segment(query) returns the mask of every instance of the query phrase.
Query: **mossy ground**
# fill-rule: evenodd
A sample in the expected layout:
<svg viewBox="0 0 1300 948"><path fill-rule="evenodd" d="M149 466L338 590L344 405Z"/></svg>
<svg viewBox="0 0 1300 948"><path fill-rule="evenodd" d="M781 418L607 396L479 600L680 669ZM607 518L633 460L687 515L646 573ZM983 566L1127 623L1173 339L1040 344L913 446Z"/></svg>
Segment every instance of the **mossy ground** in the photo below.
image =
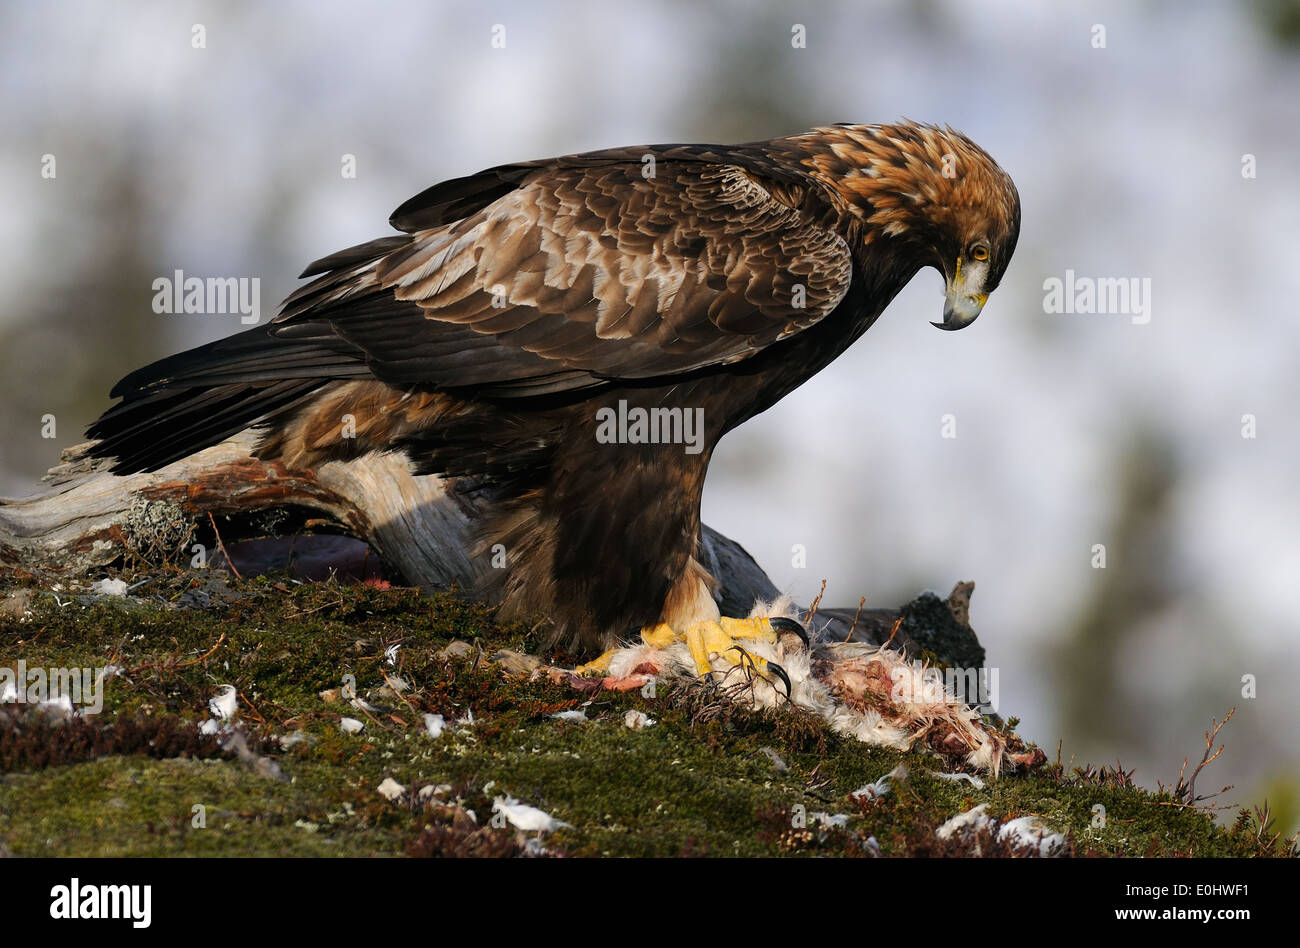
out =
<svg viewBox="0 0 1300 948"><path fill-rule="evenodd" d="M1164 796L1134 788L1119 771L1064 771L1059 765L988 781L985 790L932 776L954 766L927 752L903 755L840 738L799 708L757 713L714 699L694 685L660 686L654 695L601 693L591 700L584 723L559 721L551 714L580 707L590 697L558 684L507 677L490 657L499 650L542 651L529 627L498 624L489 610L451 597L361 585L299 584L284 577L237 581L171 570L154 573L127 599L54 592L24 573L0 576L3 591L30 587L29 615L0 614L0 665L36 667L119 666L125 673L107 683L103 712L70 725L12 705L0 734L0 850L17 855L507 855L526 851L527 835L488 824L493 797L508 794L572 825L546 837L549 853L586 856L968 855L977 842L985 854L1014 854L992 839L939 842L933 830L947 819L982 802L994 816L1036 815L1068 836L1075 855L1219 856L1282 855L1287 849L1245 815L1229 828ZM271 779L197 731L222 684L239 689L239 717L254 752L274 758L287 780ZM848 793L904 764L909 778L878 802L856 804ZM843 829L801 824L800 813L848 814ZM351 680L374 711L357 710L335 692ZM423 714L443 714L450 726L437 740L424 733ZM642 710L657 722L635 732L622 723L628 709ZM375 789L389 777L411 792L390 802ZM468 655L439 654L455 639L473 644ZM360 735L341 731L343 716L366 721ZM1105 827L1092 826L1098 803L1105 809ZM422 800L415 791L440 784L444 789ZM395 693L389 680L399 678L411 687ZM282 748L275 737L292 735L297 742Z"/></svg>

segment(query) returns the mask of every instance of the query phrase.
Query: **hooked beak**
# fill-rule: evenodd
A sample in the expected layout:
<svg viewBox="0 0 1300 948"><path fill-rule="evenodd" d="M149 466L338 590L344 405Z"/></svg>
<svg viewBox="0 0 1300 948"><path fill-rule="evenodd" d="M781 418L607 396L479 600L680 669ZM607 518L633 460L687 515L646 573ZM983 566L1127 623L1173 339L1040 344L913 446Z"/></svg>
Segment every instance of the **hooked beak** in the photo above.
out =
<svg viewBox="0 0 1300 948"><path fill-rule="evenodd" d="M961 329L971 324L979 315L988 297L987 293L971 291L975 288L969 286L962 269L962 261L958 260L956 272L948 284L942 323L931 322L938 328L950 331Z"/></svg>

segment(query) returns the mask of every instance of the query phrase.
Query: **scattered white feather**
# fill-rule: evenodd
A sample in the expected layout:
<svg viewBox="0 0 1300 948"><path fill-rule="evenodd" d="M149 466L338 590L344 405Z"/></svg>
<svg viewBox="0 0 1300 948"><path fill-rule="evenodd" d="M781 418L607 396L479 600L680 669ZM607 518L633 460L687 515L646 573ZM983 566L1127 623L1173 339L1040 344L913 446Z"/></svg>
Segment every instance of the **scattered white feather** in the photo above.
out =
<svg viewBox="0 0 1300 948"><path fill-rule="evenodd" d="M66 694L61 694L54 698L49 698L41 700L39 706L42 710L57 712L70 715L74 713L74 709L70 697Z"/></svg>
<svg viewBox="0 0 1300 948"><path fill-rule="evenodd" d="M558 720L579 722L588 720L585 709L573 709L551 714L550 717Z"/></svg>
<svg viewBox="0 0 1300 948"><path fill-rule="evenodd" d="M118 597L123 597L127 595L128 586L126 582L120 579L104 579L92 583L90 588L93 593Z"/></svg>
<svg viewBox="0 0 1300 948"><path fill-rule="evenodd" d="M1002 824L985 813L988 804L984 803L952 818L937 829L936 835L944 839L984 829L996 832L999 839L1009 841L1018 846L1036 848L1041 856L1050 856L1067 845L1066 836L1054 832L1037 818L1032 816L1020 817Z"/></svg>
<svg viewBox="0 0 1300 948"><path fill-rule="evenodd" d="M386 777L377 788L378 792L387 799L391 801L396 801L406 794L406 788L391 777Z"/></svg>
<svg viewBox="0 0 1300 948"><path fill-rule="evenodd" d="M992 828L997 825L996 821L985 814L988 804L984 803L949 819L937 829L936 835L943 839L948 839L959 833L963 833L984 828Z"/></svg>
<svg viewBox="0 0 1300 948"><path fill-rule="evenodd" d="M837 814L833 815L820 811L808 813L808 818L811 823L817 824L827 828L843 828L847 826L849 817L845 814Z"/></svg>
<svg viewBox="0 0 1300 948"><path fill-rule="evenodd" d="M401 644L394 644L385 649L384 655L385 662L391 666L396 664L397 660L397 655Z"/></svg>
<svg viewBox="0 0 1300 948"><path fill-rule="evenodd" d="M126 678L125 669L121 666L111 663L103 667L97 681L101 683L116 678Z"/></svg>
<svg viewBox="0 0 1300 948"><path fill-rule="evenodd" d="M364 723L359 720L348 717L342 717L339 723L340 729L345 733L353 734L361 732L364 728Z"/></svg>
<svg viewBox="0 0 1300 948"><path fill-rule="evenodd" d="M569 827L570 824L558 820L542 810L522 803L511 797L495 797L492 811L501 813L511 825L523 831L548 833L562 827Z"/></svg>
<svg viewBox="0 0 1300 948"><path fill-rule="evenodd" d="M237 709L238 702L237 689L232 685L222 685L222 690L208 702L208 708L211 714L217 719L224 720L231 718Z"/></svg>
<svg viewBox="0 0 1300 948"><path fill-rule="evenodd" d="M1040 820L1032 815L1011 820L1004 824L999 832L1000 838L1012 838L1018 845L1028 847L1038 847L1040 857L1052 856L1057 850L1064 851L1069 843L1064 835L1053 831Z"/></svg>
<svg viewBox="0 0 1300 948"><path fill-rule="evenodd" d="M445 729L446 725L445 717L439 714L426 713L423 717L423 721L426 732L429 737L436 739L440 737Z"/></svg>
<svg viewBox="0 0 1300 948"><path fill-rule="evenodd" d="M849 796L855 799L880 799L889 793L892 782L904 783L909 775L905 765L900 764L891 771L874 782L851 792Z"/></svg>
<svg viewBox="0 0 1300 948"><path fill-rule="evenodd" d="M629 728L634 730L638 730L652 726L656 723L655 719L651 718L643 712L634 709L628 711L624 718L624 725Z"/></svg>
<svg viewBox="0 0 1300 948"><path fill-rule="evenodd" d="M984 781L978 777L970 774L958 772L954 773L932 772L935 777L952 782L967 781L976 789L984 789L985 785Z"/></svg>
<svg viewBox="0 0 1300 948"><path fill-rule="evenodd" d="M221 732L222 727L215 718L210 718L203 721L199 726L199 732L203 735L215 735Z"/></svg>

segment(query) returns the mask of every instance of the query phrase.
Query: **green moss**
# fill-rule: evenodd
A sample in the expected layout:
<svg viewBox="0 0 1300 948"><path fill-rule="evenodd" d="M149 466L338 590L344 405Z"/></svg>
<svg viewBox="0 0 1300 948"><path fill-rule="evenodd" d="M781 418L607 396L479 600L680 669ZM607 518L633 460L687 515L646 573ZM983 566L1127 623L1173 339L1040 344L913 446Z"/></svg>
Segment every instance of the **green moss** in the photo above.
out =
<svg viewBox="0 0 1300 948"><path fill-rule="evenodd" d="M982 791L931 775L953 766L928 753L899 754L836 736L817 718L796 708L751 712L692 685L661 686L656 695L601 693L586 705L587 722L563 722L550 715L584 705L590 697L550 682L506 678L488 658L501 648L538 654L540 643L526 625L499 625L488 609L443 594L265 578L227 583L221 576L164 569L150 573L131 599L100 599L65 590L58 601L30 577L7 577L35 590L26 619L0 618L0 663L72 667L114 665L124 671L107 684L104 709L59 756L33 754L34 717L0 730L0 813L0 846L16 855L361 855L510 854L524 851L523 835L490 825L492 798L508 794L572 825L547 837L548 849L577 856L961 854L970 846L937 844L933 830L948 818L983 802L996 817L1034 814L1071 837L1073 852L1103 855L1281 855L1283 850L1246 817L1232 828L1133 786L1120 771L1062 772L1059 767L990 780ZM227 682L239 690L239 717L256 752L273 757L288 780L273 780L214 744L185 738L207 714L207 702ZM880 801L857 803L848 794L902 764L911 774ZM450 726L437 741L422 730L426 712L475 722ZM825 829L805 820L815 810L850 815L846 828ZM388 801L375 790L388 777L412 791L405 800ZM651 728L629 731L622 719L634 707L657 719ZM345 734L338 724L344 715L366 721L362 734ZM475 644L466 657L443 657L454 639ZM351 684L370 707L361 711L347 701ZM193 826L196 804L205 808L206 827ZM419 799L419 787L452 787ZM159 727L166 740L151 742L149 727ZM272 738L295 736L287 749Z"/></svg>

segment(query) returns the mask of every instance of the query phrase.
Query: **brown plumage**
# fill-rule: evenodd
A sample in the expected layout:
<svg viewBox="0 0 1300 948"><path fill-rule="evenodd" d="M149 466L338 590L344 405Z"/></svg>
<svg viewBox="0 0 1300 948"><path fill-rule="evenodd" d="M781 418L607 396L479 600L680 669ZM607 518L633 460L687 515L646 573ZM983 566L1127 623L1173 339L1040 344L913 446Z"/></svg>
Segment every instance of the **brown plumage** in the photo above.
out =
<svg viewBox="0 0 1300 948"><path fill-rule="evenodd" d="M419 472L456 476L481 509L484 551L502 543L509 565L493 571L506 614L551 616L558 637L589 650L661 618L676 626L715 614L707 573L695 562L702 483L713 448L724 433L769 407L847 349L921 267L935 266L949 282L943 329L972 322L1008 265L1019 230L1019 201L1012 181L980 147L948 128L904 124L820 127L802 135L736 146L666 145L619 149L503 166L434 186L399 207L390 221L401 233L324 257L302 275L317 277L292 295L272 323L155 363L124 378L112 392L124 399L90 427L97 455L116 458L117 472L157 468L253 425L265 430L258 454L304 468L374 450L407 452ZM701 422L696 451L681 443L605 442L601 412L668 409Z"/></svg>

